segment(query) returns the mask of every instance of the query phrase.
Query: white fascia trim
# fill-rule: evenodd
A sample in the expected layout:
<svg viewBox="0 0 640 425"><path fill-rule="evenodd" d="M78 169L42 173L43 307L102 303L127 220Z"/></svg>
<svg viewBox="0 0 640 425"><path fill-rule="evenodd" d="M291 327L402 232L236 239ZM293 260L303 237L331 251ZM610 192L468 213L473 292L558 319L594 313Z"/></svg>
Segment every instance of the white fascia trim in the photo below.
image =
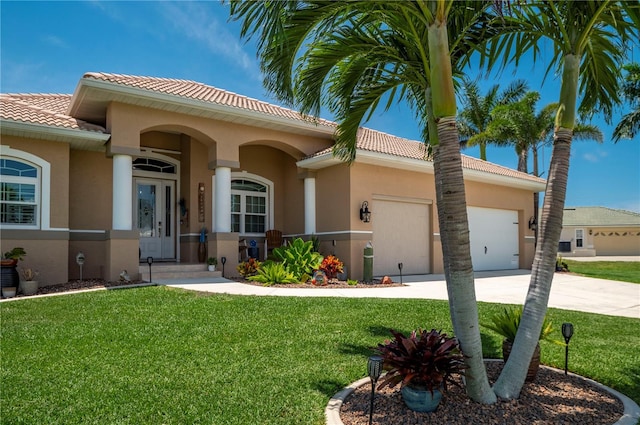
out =
<svg viewBox="0 0 640 425"><path fill-rule="evenodd" d="M424 160L420 160L361 150L357 150L355 162L388 167L430 174L434 174L433 162ZM529 190L537 192L545 191L546 183L529 181L507 176L503 176L482 171L474 170L463 168L463 175L467 180L487 183ZM321 155L299 161L295 164L300 168L315 169L320 169L343 163L330 152Z"/></svg>
<svg viewBox="0 0 640 425"><path fill-rule="evenodd" d="M219 113L234 116L242 117L264 122L278 124L288 127L315 131L321 134L333 137L336 128L320 124L315 124L310 121L296 121L286 118L271 115L259 112L199 100L184 98L175 95L148 91L143 89L125 86L115 83L105 81L90 79L81 79L73 96L69 109L68 114L73 116L77 109L77 99L84 97L83 89L88 88L93 88L113 92L138 98L144 98L153 101L157 101L173 105L187 107L214 113Z"/></svg>
<svg viewBox="0 0 640 425"><path fill-rule="evenodd" d="M108 141L111 135L109 134L94 132L78 129L72 129L61 127L51 126L40 124L29 123L3 119L0 122L0 126L2 129L2 133L9 133L13 130L28 135L38 136L43 134L48 135L53 135L65 138L71 138L81 140L87 140L100 142L104 143Z"/></svg>

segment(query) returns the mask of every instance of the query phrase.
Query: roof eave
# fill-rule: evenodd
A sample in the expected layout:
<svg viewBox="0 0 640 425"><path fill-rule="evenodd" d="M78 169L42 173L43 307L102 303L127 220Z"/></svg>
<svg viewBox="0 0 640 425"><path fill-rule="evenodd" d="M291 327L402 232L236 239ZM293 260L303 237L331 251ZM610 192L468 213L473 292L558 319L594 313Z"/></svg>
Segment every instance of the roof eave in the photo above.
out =
<svg viewBox="0 0 640 425"><path fill-rule="evenodd" d="M114 93L137 100L145 99L159 109L164 109L170 105L180 109L185 113L198 111L200 116L204 112L211 114L216 114L216 119L232 121L235 117L251 120L255 122L286 128L307 134L321 135L327 138L333 138L335 127L303 120L292 120L287 118L225 105L193 99L186 98L171 94L161 93L91 78L82 78L73 94L67 114L74 117L83 118L80 113L82 104L89 100L93 90L106 93Z"/></svg>
<svg viewBox="0 0 640 425"><path fill-rule="evenodd" d="M0 119L0 131L4 135L55 141L68 143L75 147L87 150L103 150L105 143L110 139L110 134L97 132L38 124L4 119Z"/></svg>
<svg viewBox="0 0 640 425"><path fill-rule="evenodd" d="M434 174L433 162L425 160L395 156L381 153L362 150L357 150L355 162L379 166L382 166L429 174ZM463 168L463 174L466 180L492 184L528 190L535 192L540 192L545 190L546 182L542 182L530 181L514 177L507 176L503 176L487 172ZM326 168L343 162L329 152L296 162L298 167L315 170Z"/></svg>

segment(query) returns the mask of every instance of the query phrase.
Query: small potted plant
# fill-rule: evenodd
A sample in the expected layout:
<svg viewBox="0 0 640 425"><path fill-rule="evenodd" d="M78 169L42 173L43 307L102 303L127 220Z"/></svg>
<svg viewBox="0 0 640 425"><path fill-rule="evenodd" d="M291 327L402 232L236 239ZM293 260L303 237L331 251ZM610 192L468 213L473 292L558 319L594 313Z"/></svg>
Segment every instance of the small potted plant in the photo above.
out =
<svg viewBox="0 0 640 425"><path fill-rule="evenodd" d="M22 261L26 255L26 251L21 247L15 247L9 251L5 252L0 262L2 279L2 284L1 289L3 297L12 297L16 295L20 280L19 275L16 269L18 261Z"/></svg>
<svg viewBox="0 0 640 425"><path fill-rule="evenodd" d="M413 331L408 337L399 332L391 330L394 339L378 345L376 351L383 357L383 369L387 371L378 388L391 387L401 384L402 397L406 405L412 410L420 412L431 412L436 410L448 383L458 384L452 378L457 375L463 375L465 367L464 356L460 349L457 339L439 331L433 329L429 331L423 330Z"/></svg>
<svg viewBox="0 0 640 425"><path fill-rule="evenodd" d="M522 306L516 307L506 307L500 312L490 317L490 322L481 324L485 327L494 331L504 338L502 346L503 358L505 362L508 360L519 326L522 314ZM530 363L526 379L527 382L534 382L540 363L540 346L538 342L535 349ZM549 319L545 317L539 338L540 341L544 339L557 344L563 345L561 342L551 339L550 336L553 330L552 323Z"/></svg>
<svg viewBox="0 0 640 425"><path fill-rule="evenodd" d="M21 272L23 279L20 285L21 292L25 295L33 295L37 293L38 289L38 281L35 279L39 273L31 268L22 268Z"/></svg>
<svg viewBox="0 0 640 425"><path fill-rule="evenodd" d="M218 263L217 258L213 257L208 257L207 262L208 267L208 271L215 271Z"/></svg>

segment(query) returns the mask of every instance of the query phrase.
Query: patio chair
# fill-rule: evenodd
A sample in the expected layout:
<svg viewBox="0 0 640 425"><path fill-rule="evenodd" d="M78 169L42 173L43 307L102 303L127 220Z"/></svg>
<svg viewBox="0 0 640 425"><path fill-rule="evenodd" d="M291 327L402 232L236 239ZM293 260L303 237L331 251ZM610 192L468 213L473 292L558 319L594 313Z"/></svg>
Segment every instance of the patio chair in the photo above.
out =
<svg viewBox="0 0 640 425"><path fill-rule="evenodd" d="M274 248L279 247L283 245L283 240L282 231L278 230L268 230L266 233L266 251L265 258L268 258Z"/></svg>
<svg viewBox="0 0 640 425"><path fill-rule="evenodd" d="M248 245L246 239L242 239L240 240L239 241L239 262L241 262L245 261L249 258L248 251Z"/></svg>

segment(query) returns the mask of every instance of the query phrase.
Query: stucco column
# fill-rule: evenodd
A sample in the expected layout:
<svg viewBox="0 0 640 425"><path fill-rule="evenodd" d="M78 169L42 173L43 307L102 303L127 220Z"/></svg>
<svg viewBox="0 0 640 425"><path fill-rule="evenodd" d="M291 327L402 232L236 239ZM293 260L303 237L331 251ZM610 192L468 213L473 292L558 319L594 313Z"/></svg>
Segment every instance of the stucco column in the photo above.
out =
<svg viewBox="0 0 640 425"><path fill-rule="evenodd" d="M132 158L130 155L116 154L113 157L113 180L112 199L113 203L112 210L112 228L115 230L132 230L133 201L132 186L133 182L132 171Z"/></svg>
<svg viewBox="0 0 640 425"><path fill-rule="evenodd" d="M231 168L227 167L216 167L215 172L215 232L231 232Z"/></svg>
<svg viewBox="0 0 640 425"><path fill-rule="evenodd" d="M315 178L311 177L306 177L304 180L304 206L305 228L305 234L311 235L316 233L316 191Z"/></svg>

